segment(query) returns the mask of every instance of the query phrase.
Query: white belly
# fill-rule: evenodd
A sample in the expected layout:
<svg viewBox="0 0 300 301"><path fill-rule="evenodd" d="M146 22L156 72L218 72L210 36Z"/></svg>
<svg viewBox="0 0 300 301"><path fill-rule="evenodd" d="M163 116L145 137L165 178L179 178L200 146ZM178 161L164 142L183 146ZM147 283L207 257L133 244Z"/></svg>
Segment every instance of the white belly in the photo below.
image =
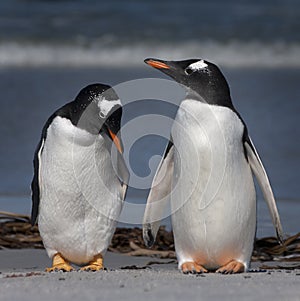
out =
<svg viewBox="0 0 300 301"><path fill-rule="evenodd" d="M104 146L104 140L100 135L96 137L79 131L74 140L69 133L62 132L61 124L59 124L59 134L56 128L49 128L47 137L41 157L40 180L41 195L38 220L40 232L46 249L50 257L59 252L69 261L79 264L84 264L91 260L94 255L105 252L109 244L116 227L116 222L122 206L120 183L113 170L109 153ZM75 130L71 126L67 125L67 130Z"/></svg>
<svg viewBox="0 0 300 301"><path fill-rule="evenodd" d="M172 131L173 142L176 148L174 163L174 170L173 193L171 197L172 219L176 251L180 267L183 262L194 261L210 269L215 269L234 259L243 263L247 269L249 263L253 247L256 224L256 200L254 184L250 168L244 156L242 140L243 126L236 114L229 109L222 107L211 106L194 101L186 100L182 104L178 112Z"/></svg>

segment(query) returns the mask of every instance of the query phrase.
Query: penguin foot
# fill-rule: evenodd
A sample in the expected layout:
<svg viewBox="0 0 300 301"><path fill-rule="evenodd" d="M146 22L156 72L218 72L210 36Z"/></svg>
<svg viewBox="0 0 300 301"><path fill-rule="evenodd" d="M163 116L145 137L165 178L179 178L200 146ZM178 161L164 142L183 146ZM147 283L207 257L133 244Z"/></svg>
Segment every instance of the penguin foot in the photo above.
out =
<svg viewBox="0 0 300 301"><path fill-rule="evenodd" d="M53 258L52 268L46 268L46 272L60 271L69 272L74 270L74 268L70 265L68 261L67 261L62 257L60 253L56 253Z"/></svg>
<svg viewBox="0 0 300 301"><path fill-rule="evenodd" d="M186 262L182 264L181 269L184 274L190 274L188 273L196 274L207 273L208 271L203 266L199 265L194 262Z"/></svg>
<svg viewBox="0 0 300 301"><path fill-rule="evenodd" d="M81 268L80 270L83 271L98 271L104 269L103 262L103 258L101 254L95 255L92 261L90 261L88 265Z"/></svg>
<svg viewBox="0 0 300 301"><path fill-rule="evenodd" d="M216 272L216 273L227 274L241 273L245 271L245 267L242 263L235 260L233 260L231 261L225 265L219 268Z"/></svg>

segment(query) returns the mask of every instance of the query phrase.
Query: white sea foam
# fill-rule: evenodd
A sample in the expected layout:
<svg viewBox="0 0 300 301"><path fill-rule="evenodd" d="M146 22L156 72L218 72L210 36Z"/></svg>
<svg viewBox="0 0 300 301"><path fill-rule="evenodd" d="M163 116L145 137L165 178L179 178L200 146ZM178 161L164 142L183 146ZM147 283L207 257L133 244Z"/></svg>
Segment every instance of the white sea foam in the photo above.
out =
<svg viewBox="0 0 300 301"><path fill-rule="evenodd" d="M207 60L212 61L223 66L232 67L300 67L300 43L288 44L279 42L270 44L263 44L259 42L237 42L233 41L226 44L210 41L198 43L192 41L183 45L165 44L159 44L153 47L146 44L142 44L108 47L99 45L97 46L85 47L77 45L50 45L45 44L39 45L31 44L5 43L0 44L0 67L15 66L15 67L30 66L61 66L88 67L92 66L99 67L135 67L142 66L143 59L147 57L154 57L171 60L177 60L189 58L203 58Z"/></svg>

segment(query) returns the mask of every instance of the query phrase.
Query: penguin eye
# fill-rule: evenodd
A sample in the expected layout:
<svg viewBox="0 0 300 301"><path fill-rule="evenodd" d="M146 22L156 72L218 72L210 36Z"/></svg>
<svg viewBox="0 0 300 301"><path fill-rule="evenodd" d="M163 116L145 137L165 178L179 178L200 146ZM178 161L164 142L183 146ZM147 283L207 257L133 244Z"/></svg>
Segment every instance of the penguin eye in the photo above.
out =
<svg viewBox="0 0 300 301"><path fill-rule="evenodd" d="M190 68L186 68L185 71L186 74L189 75L193 73L194 71Z"/></svg>
<svg viewBox="0 0 300 301"><path fill-rule="evenodd" d="M106 116L102 111L101 113L100 111L99 116L104 119Z"/></svg>

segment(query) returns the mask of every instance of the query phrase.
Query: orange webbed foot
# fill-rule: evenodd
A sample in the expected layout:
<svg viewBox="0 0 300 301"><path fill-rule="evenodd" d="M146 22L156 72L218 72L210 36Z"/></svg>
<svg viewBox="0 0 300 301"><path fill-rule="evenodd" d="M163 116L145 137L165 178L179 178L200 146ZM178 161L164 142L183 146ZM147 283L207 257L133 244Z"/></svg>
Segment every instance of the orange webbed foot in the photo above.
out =
<svg viewBox="0 0 300 301"><path fill-rule="evenodd" d="M104 269L103 262L103 256L100 254L99 254L95 256L92 261L90 261L88 265L81 268L80 270L83 271L99 271Z"/></svg>
<svg viewBox="0 0 300 301"><path fill-rule="evenodd" d="M202 266L194 262L186 262L182 264L181 269L184 274L190 274L188 273L197 274L205 273L209 272Z"/></svg>
<svg viewBox="0 0 300 301"><path fill-rule="evenodd" d="M52 266L51 268L46 268L46 272L60 271L67 272L73 271L74 269L69 263L68 261L64 259L60 253L56 253L53 257L53 261Z"/></svg>
<svg viewBox="0 0 300 301"><path fill-rule="evenodd" d="M230 274L241 273L245 271L245 267L242 263L235 260L232 260L223 266L219 268L216 272L217 273L226 274Z"/></svg>

